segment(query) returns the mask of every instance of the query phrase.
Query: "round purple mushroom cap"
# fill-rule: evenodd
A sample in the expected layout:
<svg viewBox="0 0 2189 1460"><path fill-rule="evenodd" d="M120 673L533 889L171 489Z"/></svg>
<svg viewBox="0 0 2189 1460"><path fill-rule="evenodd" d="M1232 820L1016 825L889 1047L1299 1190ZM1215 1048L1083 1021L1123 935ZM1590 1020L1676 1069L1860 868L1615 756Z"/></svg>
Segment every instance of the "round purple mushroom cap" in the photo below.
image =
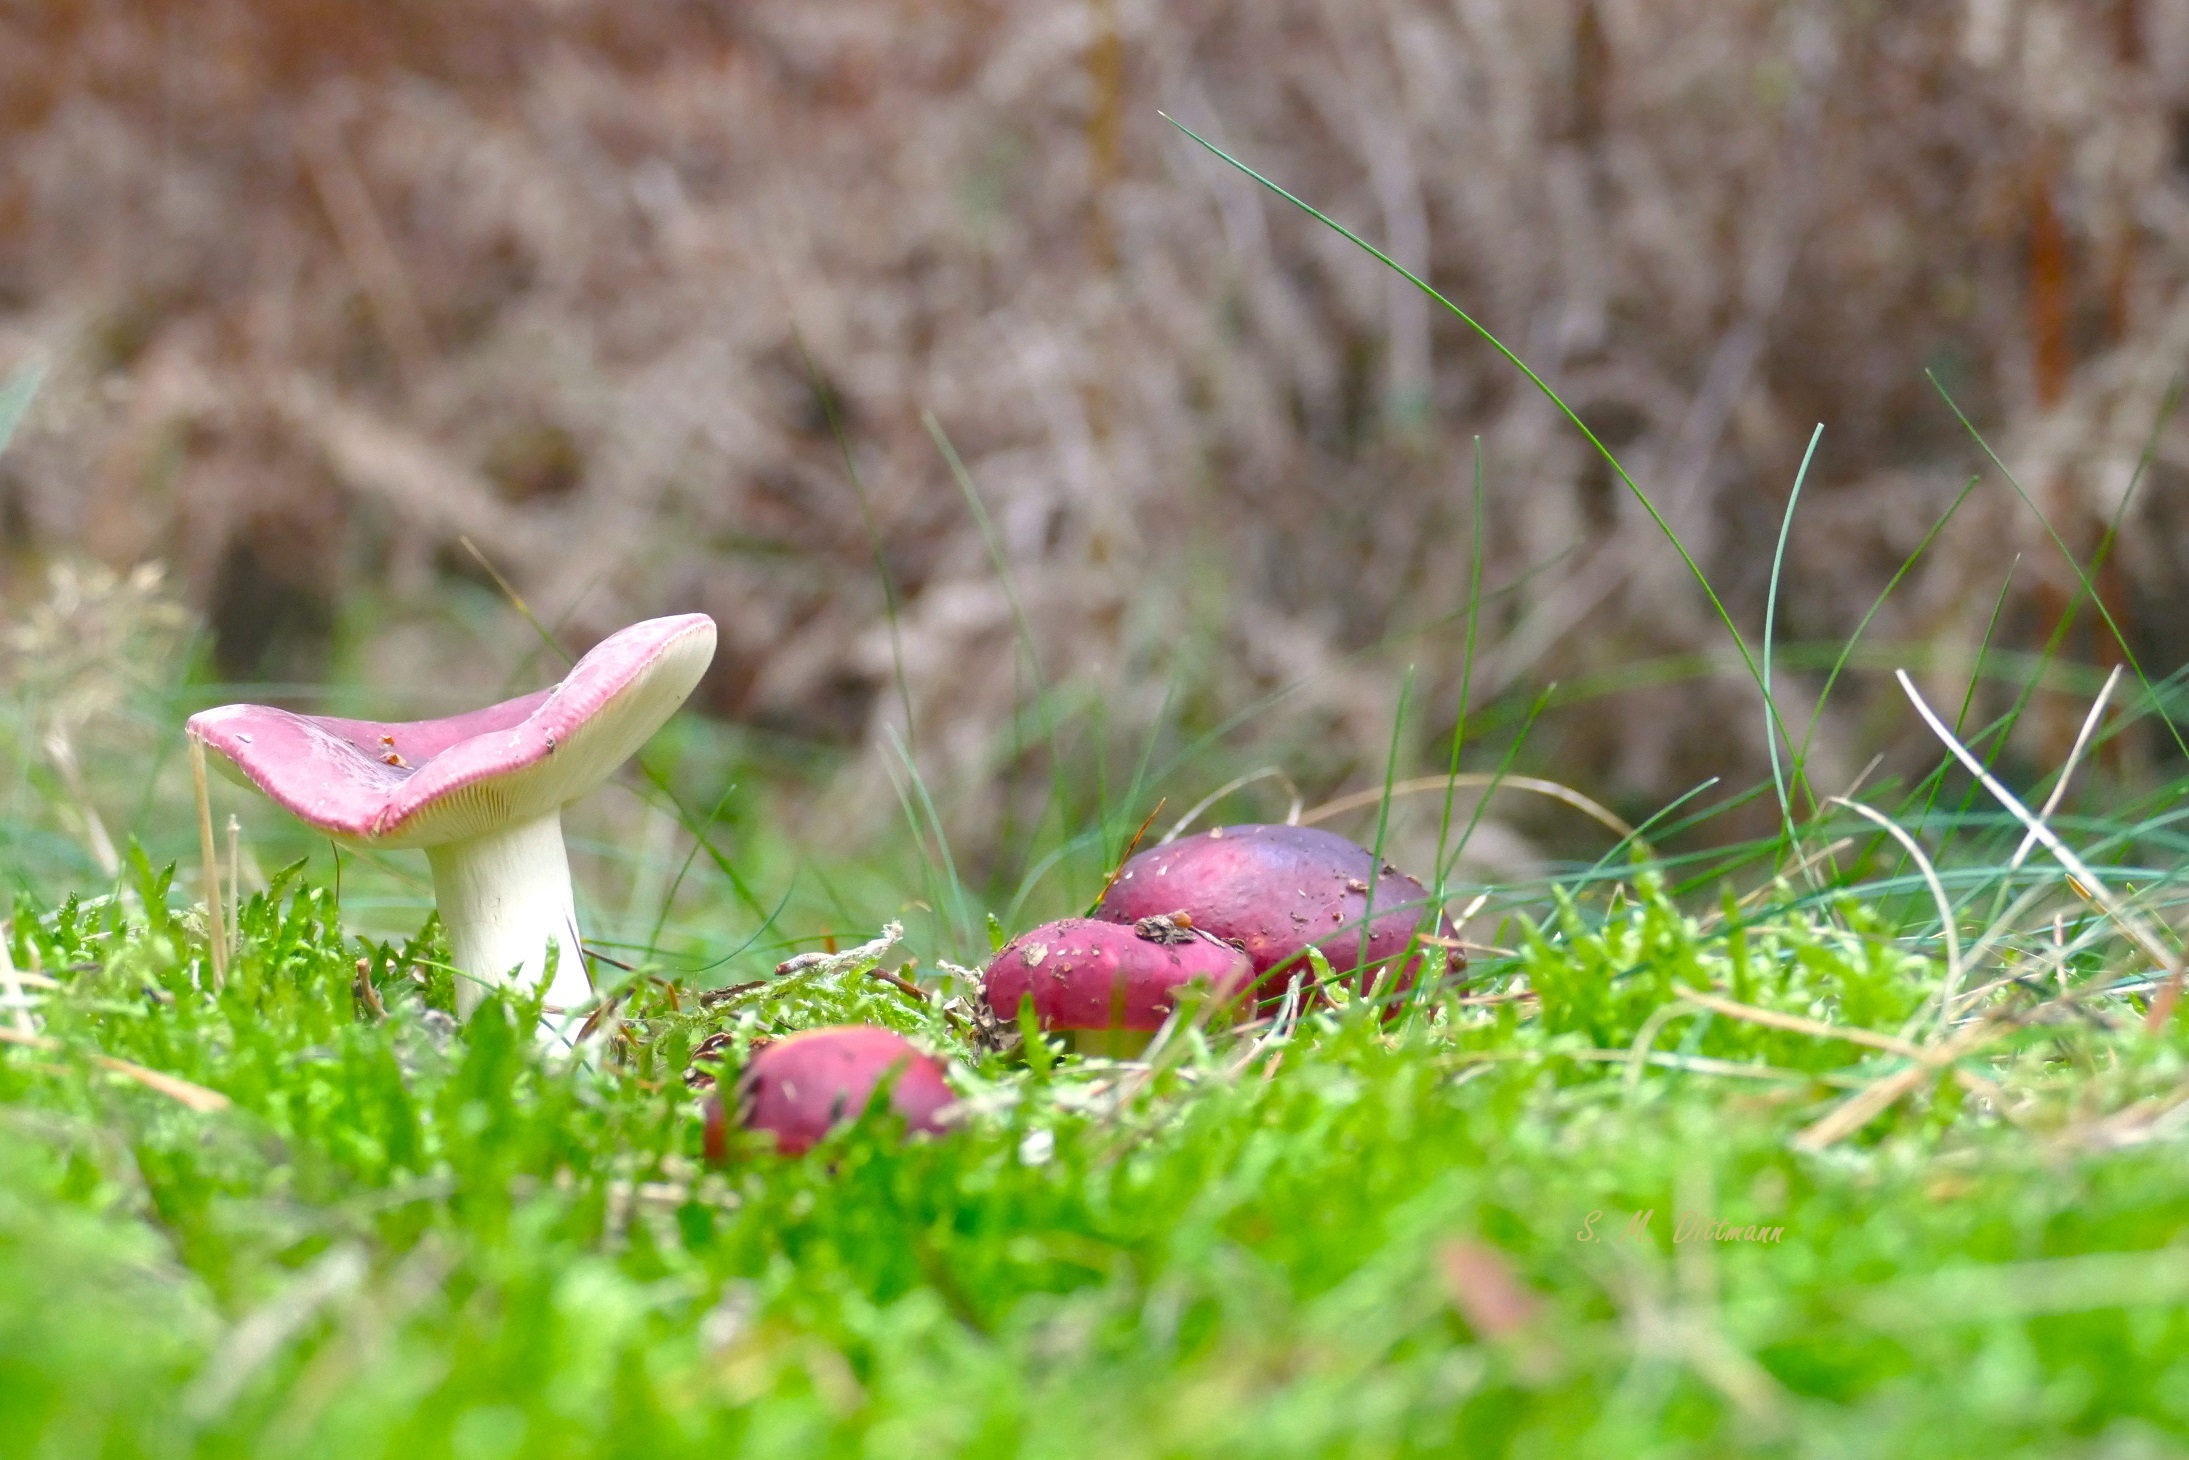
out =
<svg viewBox="0 0 2189 1460"><path fill-rule="evenodd" d="M866 1109L878 1085L890 1080L888 1103L912 1132L939 1133L945 1129L938 1114L955 1100L941 1061L922 1053L902 1036L879 1026L849 1025L807 1030L768 1045L752 1057L736 1086L742 1125L774 1134L778 1150L788 1155L805 1152L839 1124L857 1119Z"/></svg>
<svg viewBox="0 0 2189 1460"><path fill-rule="evenodd" d="M1387 864L1379 868L1370 852L1341 836L1315 828L1286 825L1245 825L1222 828L1151 848L1126 861L1095 912L1097 918L1126 925L1159 914L1185 911L1198 929L1244 949L1260 982L1259 998L1277 998L1294 976L1314 977L1303 951L1311 944L1320 949L1336 975L1347 978L1364 968L1385 969L1403 953L1424 919L1429 894L1419 882ZM1410 960L1396 987L1408 986L1423 967L1454 970L1465 966L1459 951L1430 946ZM1363 958L1362 925L1369 912L1371 887L1374 909Z"/></svg>
<svg viewBox="0 0 2189 1460"><path fill-rule="evenodd" d="M456 716L419 722L370 722L236 703L192 715L185 729L230 777L252 786L317 831L355 847L425 849L433 868L437 901L459 971L459 1008L467 1013L514 969L519 983L536 983L545 971L548 942L560 948L548 1004L568 1010L589 997L560 822L561 806L593 789L639 748L686 699L713 657L717 629L705 614L642 621L600 642L552 688Z"/></svg>
<svg viewBox="0 0 2189 1460"><path fill-rule="evenodd" d="M998 952L985 973L984 994L991 1008L1006 1021L1016 1018L1024 1000L1030 998L1042 1028L1049 1030L1154 1032L1171 1015L1180 991L1199 980L1218 1001L1227 1001L1251 984L1254 971L1245 953L1166 918L1152 918L1137 927L1087 918L1069 918L1043 924L1013 940Z"/></svg>

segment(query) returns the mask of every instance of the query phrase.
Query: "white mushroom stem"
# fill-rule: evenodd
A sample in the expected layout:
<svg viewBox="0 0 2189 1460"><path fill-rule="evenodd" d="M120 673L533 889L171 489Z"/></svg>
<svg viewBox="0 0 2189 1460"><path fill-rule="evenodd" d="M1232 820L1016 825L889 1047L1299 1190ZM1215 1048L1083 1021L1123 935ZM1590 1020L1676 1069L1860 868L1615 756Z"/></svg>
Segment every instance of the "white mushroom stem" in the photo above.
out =
<svg viewBox="0 0 2189 1460"><path fill-rule="evenodd" d="M588 1002L592 993L585 971L570 874L558 809L547 815L427 849L440 913L460 975L456 990L458 1012L467 1019L494 986L533 990L544 976L550 941L558 947L555 979L544 1002L553 1009L576 1010ZM577 1020L551 1013L544 1022L557 1031L574 1030Z"/></svg>

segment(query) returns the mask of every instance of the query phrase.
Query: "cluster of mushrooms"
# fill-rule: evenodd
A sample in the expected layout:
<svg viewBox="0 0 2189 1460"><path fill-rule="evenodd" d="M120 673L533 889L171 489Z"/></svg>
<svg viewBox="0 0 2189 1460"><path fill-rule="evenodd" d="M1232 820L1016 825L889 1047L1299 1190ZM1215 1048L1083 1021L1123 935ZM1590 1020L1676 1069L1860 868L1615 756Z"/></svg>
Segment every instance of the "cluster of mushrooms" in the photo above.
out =
<svg viewBox="0 0 2189 1460"><path fill-rule="evenodd" d="M560 820L561 807L594 788L648 739L696 687L715 650L715 623L699 614L644 621L603 640L553 688L451 718L394 724L305 715L260 705L230 705L193 715L186 728L193 749L323 834L351 848L424 848L457 973L458 1011L467 1017L495 985L544 993L544 1016L550 1036L573 1044L590 998ZM1124 862L1090 916L1044 923L1002 946L981 977L986 1008L1007 1024L1029 1009L1043 1031L1068 1035L1084 1055L1133 1056L1189 996L1218 1009L1272 1008L1293 988L1317 997L1310 947L1347 988L1395 999L1421 979L1465 966L1424 886L1347 839L1319 829L1287 825L1226 826L1146 850ZM867 1025L805 1030L756 1051L735 1088L735 1119L791 1154L811 1148L837 1123L858 1117L880 1087L909 1131L939 1132L953 1096L942 1063L891 1031ZM730 1112L711 1101L706 1137L710 1156L725 1152Z"/></svg>

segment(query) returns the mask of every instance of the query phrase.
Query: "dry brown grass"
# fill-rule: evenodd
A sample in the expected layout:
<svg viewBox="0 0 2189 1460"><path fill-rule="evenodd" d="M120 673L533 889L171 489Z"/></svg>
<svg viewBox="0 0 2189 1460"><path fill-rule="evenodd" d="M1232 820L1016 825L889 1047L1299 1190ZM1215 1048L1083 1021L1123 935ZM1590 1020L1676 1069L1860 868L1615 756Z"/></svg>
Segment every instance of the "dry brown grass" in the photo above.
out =
<svg viewBox="0 0 2189 1460"><path fill-rule="evenodd" d="M1506 336L1617 446L1752 631L1760 622L1772 540L1812 423L1829 425L1786 577L1785 639L1840 640L1980 459L1923 376L1936 368L2080 551L2094 544L2189 343L2189 3L1975 0L1890 6L1633 0L926 4L564 0L15 0L0 7L0 362L43 356L54 380L0 476L14 567L67 546L119 564L171 559L236 678L318 678L348 604L373 589L372 636L338 667L395 684L477 684L524 649L522 625L481 627L446 607L470 535L575 645L639 614L703 607L723 625L712 711L857 750L841 803L876 804L900 658L923 768L985 827L997 786L1039 787L1046 773L1000 731L1031 682L1008 600L920 415L932 409L963 453L1000 530L1046 677L1105 703L1121 743L1171 703L1199 725L1286 684L1302 684L1241 736L1318 788L1379 768L1402 663L1419 663L1426 740L1457 704L1473 434L1487 452L1487 687L1500 692L1724 644L1675 557L1541 399L1423 298L1169 132L1163 106L1375 237ZM1727 674L1553 714L1538 757L1601 795L1658 798L1761 748L1751 686ZM1942 643L1941 681L1961 675L2017 550L2006 637L2041 642L2074 585L2031 515L1996 481L1980 489L1871 634ZM2189 426L2167 432L2106 588L2150 666L2189 660L2178 614ZM801 338L841 404L903 613L895 648L858 502L800 356ZM1866 678L1827 715L1819 782L1838 790L1875 737Z"/></svg>

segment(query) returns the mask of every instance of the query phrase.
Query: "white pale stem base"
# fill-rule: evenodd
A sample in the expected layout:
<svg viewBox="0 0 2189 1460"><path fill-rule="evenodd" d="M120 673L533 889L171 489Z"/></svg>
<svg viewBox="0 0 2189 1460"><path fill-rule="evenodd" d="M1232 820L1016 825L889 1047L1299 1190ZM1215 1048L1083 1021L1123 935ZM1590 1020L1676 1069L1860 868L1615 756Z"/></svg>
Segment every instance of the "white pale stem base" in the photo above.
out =
<svg viewBox="0 0 2189 1460"><path fill-rule="evenodd" d="M548 943L558 945L557 970L545 1002L552 1008L542 1022L558 1032L578 1022L551 1011L577 1009L591 998L580 941L572 886L558 810L535 820L511 824L494 832L428 849L440 914L449 937L455 966L462 972L455 986L459 1013L467 1019L494 985L533 990L545 974Z"/></svg>

